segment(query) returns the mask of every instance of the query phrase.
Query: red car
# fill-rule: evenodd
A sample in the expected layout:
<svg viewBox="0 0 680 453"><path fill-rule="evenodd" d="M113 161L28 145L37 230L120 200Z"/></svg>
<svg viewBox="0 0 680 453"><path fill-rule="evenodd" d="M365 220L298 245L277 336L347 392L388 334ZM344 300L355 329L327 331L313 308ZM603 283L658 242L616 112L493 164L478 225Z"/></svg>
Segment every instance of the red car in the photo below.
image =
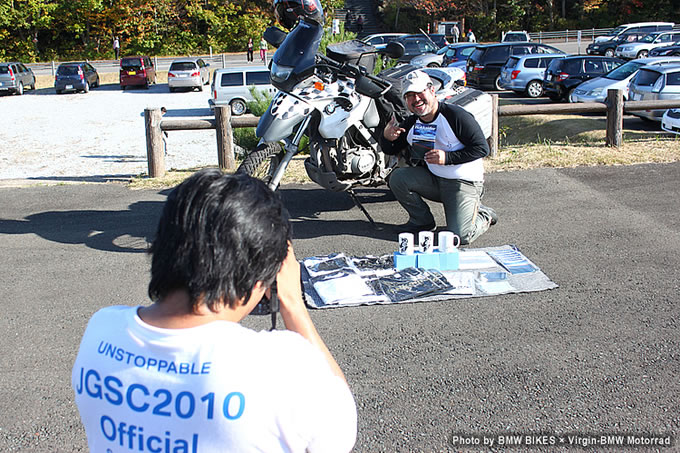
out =
<svg viewBox="0 0 680 453"><path fill-rule="evenodd" d="M156 84L156 71L153 62L149 56L134 56L132 57L123 57L120 61L120 72L119 79L120 85L123 90L129 86L143 86L147 89L151 83Z"/></svg>

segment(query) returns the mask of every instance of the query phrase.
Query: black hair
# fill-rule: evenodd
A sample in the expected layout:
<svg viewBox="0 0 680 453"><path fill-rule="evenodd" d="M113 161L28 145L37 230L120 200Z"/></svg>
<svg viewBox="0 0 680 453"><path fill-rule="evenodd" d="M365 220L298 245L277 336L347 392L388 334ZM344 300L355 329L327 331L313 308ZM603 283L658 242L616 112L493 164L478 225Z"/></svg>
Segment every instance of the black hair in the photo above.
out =
<svg viewBox="0 0 680 453"><path fill-rule="evenodd" d="M280 198L261 181L244 174L224 175L217 169L200 170L176 187L169 195L160 218L156 235L148 253L152 254L151 277L147 292L152 300L159 301L173 291L182 289L188 291L193 308L203 302L214 312L220 304L234 305L242 298L246 303L257 281L262 281L267 287L273 283L287 252L291 231L288 214Z"/></svg>

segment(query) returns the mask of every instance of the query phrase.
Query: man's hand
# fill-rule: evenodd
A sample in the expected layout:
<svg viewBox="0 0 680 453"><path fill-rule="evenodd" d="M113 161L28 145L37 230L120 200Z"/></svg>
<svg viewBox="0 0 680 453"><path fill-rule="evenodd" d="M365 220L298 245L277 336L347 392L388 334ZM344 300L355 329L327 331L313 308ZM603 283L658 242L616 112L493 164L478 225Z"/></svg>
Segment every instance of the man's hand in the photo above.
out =
<svg viewBox="0 0 680 453"><path fill-rule="evenodd" d="M277 276L277 294L281 304L281 308L282 312L291 312L292 316L296 316L301 312L307 313L302 297L300 279L300 265L295 256L292 245L289 242L288 249L288 253L282 264Z"/></svg>
<svg viewBox="0 0 680 453"><path fill-rule="evenodd" d="M442 150L438 149L432 149L425 154L424 158L426 162L430 164L445 165L446 161L446 152Z"/></svg>
<svg viewBox="0 0 680 453"><path fill-rule="evenodd" d="M405 132L405 129L400 127L398 123L394 114L393 114L390 120L386 126L383 133L384 138L389 141L393 141L397 140L402 133Z"/></svg>

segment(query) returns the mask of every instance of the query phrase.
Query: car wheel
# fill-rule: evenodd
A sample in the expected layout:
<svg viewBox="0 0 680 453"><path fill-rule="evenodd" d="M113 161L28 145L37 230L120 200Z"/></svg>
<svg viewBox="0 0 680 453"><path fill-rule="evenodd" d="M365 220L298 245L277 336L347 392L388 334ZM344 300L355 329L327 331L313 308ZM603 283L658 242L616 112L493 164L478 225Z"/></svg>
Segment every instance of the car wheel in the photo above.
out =
<svg viewBox="0 0 680 453"><path fill-rule="evenodd" d="M549 93L548 96L551 101L555 101L556 102L560 100L561 98L562 97L558 94L560 93Z"/></svg>
<svg viewBox="0 0 680 453"><path fill-rule="evenodd" d="M176 91L177 90L173 87L169 87L169 92L172 93Z"/></svg>
<svg viewBox="0 0 680 453"><path fill-rule="evenodd" d="M242 100L238 99L234 100L230 103L232 115L237 116L239 116L245 113L247 109L246 103Z"/></svg>
<svg viewBox="0 0 680 453"><path fill-rule="evenodd" d="M568 91L566 96L565 101L570 103L572 102L571 99L572 95L574 92L576 88L573 88Z"/></svg>
<svg viewBox="0 0 680 453"><path fill-rule="evenodd" d="M20 81L16 92L19 95L23 95L24 91L23 83L21 82Z"/></svg>
<svg viewBox="0 0 680 453"><path fill-rule="evenodd" d="M646 58L648 55L648 51L646 50L640 50L642 51L638 52L637 56L638 60L640 58Z"/></svg>
<svg viewBox="0 0 680 453"><path fill-rule="evenodd" d="M498 75L494 80L494 86L495 90L499 91L503 91L504 90L500 85L500 75Z"/></svg>
<svg viewBox="0 0 680 453"><path fill-rule="evenodd" d="M440 67L440 65L435 62L428 64L427 67L436 68Z"/></svg>
<svg viewBox="0 0 680 453"><path fill-rule="evenodd" d="M83 89L83 93L88 93L90 89L89 82L85 81L85 84Z"/></svg>
<svg viewBox="0 0 680 453"><path fill-rule="evenodd" d="M94 83L93 88L98 88L100 85L100 81L99 76L97 76L95 81L95 85Z"/></svg>
<svg viewBox="0 0 680 453"><path fill-rule="evenodd" d="M605 50L604 55L605 56L609 57L613 57L614 55L614 49L609 48Z"/></svg>
<svg viewBox="0 0 680 453"><path fill-rule="evenodd" d="M203 84L199 84L197 88L198 88L198 91L203 91Z"/></svg>
<svg viewBox="0 0 680 453"><path fill-rule="evenodd" d="M534 98L540 97L543 93L543 89L542 84L540 81L534 80L530 82L529 83L526 88L526 93L529 97Z"/></svg>
<svg viewBox="0 0 680 453"><path fill-rule="evenodd" d="M56 89L55 90L57 95L58 95L62 94L62 90Z"/></svg>

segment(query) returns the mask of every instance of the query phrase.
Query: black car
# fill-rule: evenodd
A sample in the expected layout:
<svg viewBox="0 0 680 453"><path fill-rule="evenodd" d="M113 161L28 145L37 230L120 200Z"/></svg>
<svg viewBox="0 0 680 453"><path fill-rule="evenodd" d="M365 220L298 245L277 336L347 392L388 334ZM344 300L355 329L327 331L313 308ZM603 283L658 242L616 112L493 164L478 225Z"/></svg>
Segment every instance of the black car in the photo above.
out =
<svg viewBox="0 0 680 453"><path fill-rule="evenodd" d="M81 91L85 93L89 92L90 88L97 88L100 84L100 80L97 71L90 63L84 62L72 62L70 63L63 63L59 65L56 72L54 86L57 94L70 91Z"/></svg>
<svg viewBox="0 0 680 453"><path fill-rule="evenodd" d="M501 69L511 55L544 54L564 54L564 52L554 47L543 44L527 42L514 42L512 43L506 43L483 45L477 47L467 60L466 73L467 81L468 85L498 90L502 89L499 84Z"/></svg>
<svg viewBox="0 0 680 453"><path fill-rule="evenodd" d="M543 82L543 88L545 93L551 100L555 101L564 100L568 101L571 93L579 84L587 80L604 75L626 61L617 58L600 56L573 56L560 59L553 60L546 70Z"/></svg>
<svg viewBox="0 0 680 453"><path fill-rule="evenodd" d="M671 45L659 47L649 50L648 57L671 56L680 56L680 40Z"/></svg>
<svg viewBox="0 0 680 453"><path fill-rule="evenodd" d="M644 32L636 32L632 33L625 33L616 38L610 40L594 42L588 45L585 52L589 55L597 55L613 57L617 46L623 44L637 41L648 34Z"/></svg>
<svg viewBox="0 0 680 453"><path fill-rule="evenodd" d="M405 64L415 57L427 53L435 53L440 49L429 39L422 35L409 35L404 37L400 38L395 41L401 43L404 47L404 54L397 61Z"/></svg>

